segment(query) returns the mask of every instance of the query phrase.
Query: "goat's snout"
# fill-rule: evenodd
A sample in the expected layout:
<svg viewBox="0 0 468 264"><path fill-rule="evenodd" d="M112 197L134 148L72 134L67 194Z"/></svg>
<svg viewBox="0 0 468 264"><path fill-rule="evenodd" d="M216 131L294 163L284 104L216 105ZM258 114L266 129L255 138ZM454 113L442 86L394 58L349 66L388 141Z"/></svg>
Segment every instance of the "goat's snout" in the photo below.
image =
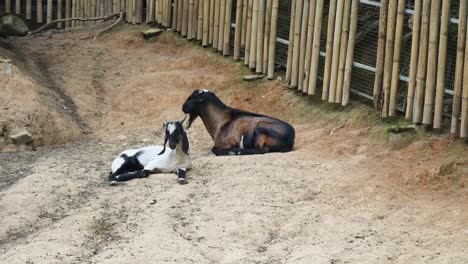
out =
<svg viewBox="0 0 468 264"><path fill-rule="evenodd" d="M169 144L168 144L170 149L174 150L175 148L176 150L177 144L176 142L169 142Z"/></svg>

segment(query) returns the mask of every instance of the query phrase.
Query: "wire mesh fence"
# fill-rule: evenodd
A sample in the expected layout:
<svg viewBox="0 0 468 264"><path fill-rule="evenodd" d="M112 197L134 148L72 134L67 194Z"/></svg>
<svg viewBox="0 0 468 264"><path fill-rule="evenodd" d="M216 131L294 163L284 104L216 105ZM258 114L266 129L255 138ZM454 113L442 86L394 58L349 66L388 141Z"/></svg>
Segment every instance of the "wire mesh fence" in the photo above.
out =
<svg viewBox="0 0 468 264"><path fill-rule="evenodd" d="M374 0L360 0L359 15L354 58L351 87L351 91L356 95L364 98L367 100L373 100L373 91L377 53L379 26L380 1ZM409 76L411 52L413 16L414 12L414 0L407 0L406 5L400 61L398 93L397 96L397 109L404 112L406 105L406 99ZM447 49L446 84L446 91L444 101L444 115L451 115L451 102L454 88L456 55L457 49L458 15L459 1L452 1L451 8ZM279 6L276 53L275 59L277 66L283 69L286 68L289 42L289 36L292 0L279 0ZM322 79L324 70L324 59L326 55L326 48L327 26L329 6L329 1L325 1L323 13L321 38L320 45L321 54L319 64L319 80ZM235 25L235 12L237 0L233 0L233 28ZM320 94L321 83L319 81L317 90Z"/></svg>

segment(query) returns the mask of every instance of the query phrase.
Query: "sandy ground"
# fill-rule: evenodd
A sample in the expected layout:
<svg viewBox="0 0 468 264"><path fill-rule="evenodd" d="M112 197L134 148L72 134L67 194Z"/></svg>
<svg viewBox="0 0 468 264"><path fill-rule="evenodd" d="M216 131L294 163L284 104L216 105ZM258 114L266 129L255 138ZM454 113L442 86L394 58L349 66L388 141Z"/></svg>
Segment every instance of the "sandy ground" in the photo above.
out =
<svg viewBox="0 0 468 264"><path fill-rule="evenodd" d="M94 42L87 38L88 32L43 35L29 39L16 40L10 45L25 54L24 58L47 69L47 77L59 98L53 107L65 122L62 129L81 130L81 135L72 134L74 141L67 144L40 147L35 151L9 152L0 153L0 263L357 263L468 263L468 215L465 164L466 151L447 136L431 136L403 147L393 148L375 137L373 122L351 122L331 135L330 131L342 122L339 118L323 119L323 108L316 107L296 93L285 90L277 82L242 83L241 77L247 70L228 59L188 43L168 33L156 41L144 42L135 28L125 27ZM115 186L108 186L107 177L111 160L121 150L131 147L162 143L162 119L181 118L181 104L193 89L208 87L230 105L283 118L295 126L297 134L296 150L290 153L235 157L216 157L210 153L212 142L200 121L195 122L189 133L193 165L187 185L178 185L174 174L159 174ZM446 174L439 171L440 166L453 161L454 170ZM46 86L31 74L33 83ZM450 148L454 146L460 149L455 154Z"/></svg>

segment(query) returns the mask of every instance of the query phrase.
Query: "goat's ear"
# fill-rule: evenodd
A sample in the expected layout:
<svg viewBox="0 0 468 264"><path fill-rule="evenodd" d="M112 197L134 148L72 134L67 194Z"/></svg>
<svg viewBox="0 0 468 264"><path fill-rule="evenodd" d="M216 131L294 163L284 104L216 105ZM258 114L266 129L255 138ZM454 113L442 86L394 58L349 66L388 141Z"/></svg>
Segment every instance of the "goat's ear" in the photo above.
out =
<svg viewBox="0 0 468 264"><path fill-rule="evenodd" d="M165 153L167 143L168 139L168 137L166 136L164 141L164 145L162 151L157 155L161 155Z"/></svg>
<svg viewBox="0 0 468 264"><path fill-rule="evenodd" d="M183 152L187 155L189 155L188 150L189 152L189 143L187 135L187 134L184 130L183 134L182 143L182 148Z"/></svg>
<svg viewBox="0 0 468 264"><path fill-rule="evenodd" d="M187 113L185 116L184 114L184 117L178 121L182 124L180 125L183 125L187 117Z"/></svg>

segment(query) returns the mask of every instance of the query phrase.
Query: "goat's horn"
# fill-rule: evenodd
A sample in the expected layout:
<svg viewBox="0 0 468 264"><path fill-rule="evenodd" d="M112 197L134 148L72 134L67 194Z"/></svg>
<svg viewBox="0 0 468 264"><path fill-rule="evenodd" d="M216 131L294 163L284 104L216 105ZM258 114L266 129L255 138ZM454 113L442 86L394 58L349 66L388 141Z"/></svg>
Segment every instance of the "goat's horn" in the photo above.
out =
<svg viewBox="0 0 468 264"><path fill-rule="evenodd" d="M184 123L186 119L188 114L184 115L184 117L179 121L182 125Z"/></svg>
<svg viewBox="0 0 468 264"><path fill-rule="evenodd" d="M167 126L167 122L165 118L163 118L163 125L166 126Z"/></svg>

